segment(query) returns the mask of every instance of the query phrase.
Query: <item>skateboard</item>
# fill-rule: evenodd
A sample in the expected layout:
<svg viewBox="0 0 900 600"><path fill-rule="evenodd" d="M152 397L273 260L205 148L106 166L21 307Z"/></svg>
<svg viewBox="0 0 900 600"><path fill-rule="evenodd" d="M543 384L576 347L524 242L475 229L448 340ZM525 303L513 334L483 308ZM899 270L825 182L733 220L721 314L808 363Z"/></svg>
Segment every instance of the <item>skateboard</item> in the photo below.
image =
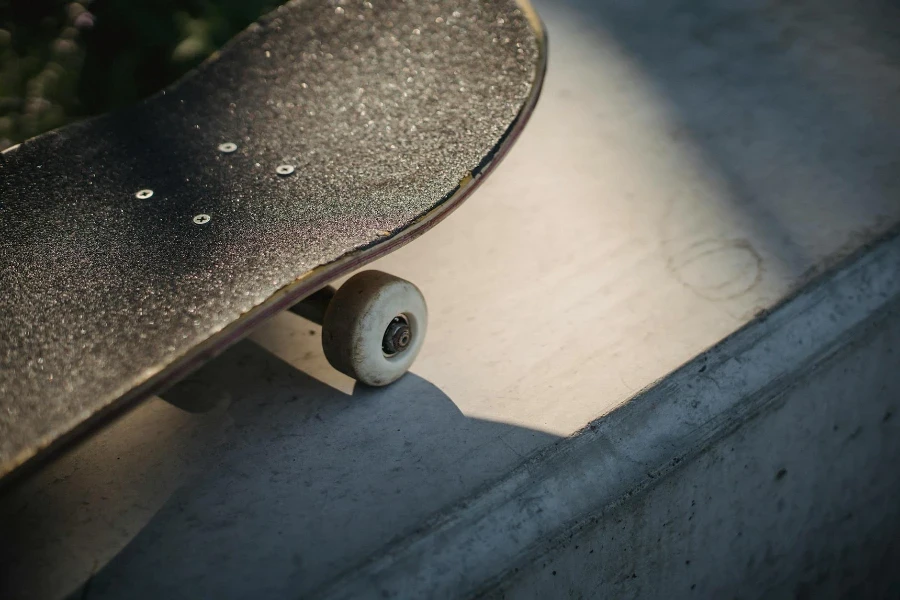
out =
<svg viewBox="0 0 900 600"><path fill-rule="evenodd" d="M333 367L368 385L386 385L406 373L422 345L427 327L426 302L414 284L375 270L356 274L336 291L328 284L414 239L441 220L471 194L506 153L526 123L539 96L547 61L546 34L527 0L376 1L289 2L249 28L183 80L134 107L46 133L0 155L0 478L13 474L125 408L168 387L250 332L261 320L288 309L321 324L323 351Z"/></svg>

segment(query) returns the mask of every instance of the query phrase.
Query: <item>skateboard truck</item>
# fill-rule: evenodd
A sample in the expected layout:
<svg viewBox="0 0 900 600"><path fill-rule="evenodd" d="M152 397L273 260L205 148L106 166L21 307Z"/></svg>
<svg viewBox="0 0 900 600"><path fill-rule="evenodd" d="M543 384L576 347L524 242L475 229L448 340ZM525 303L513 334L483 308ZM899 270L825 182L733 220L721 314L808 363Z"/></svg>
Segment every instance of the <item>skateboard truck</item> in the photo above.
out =
<svg viewBox="0 0 900 600"><path fill-rule="evenodd" d="M330 286L320 289L292 307L290 311L310 321L322 325L322 339L323 349L330 364L339 371L367 385L382 386L397 380L409 369L420 351L427 327L427 307L423 296L419 289L410 282L379 271L369 270L356 274L337 290Z"/></svg>

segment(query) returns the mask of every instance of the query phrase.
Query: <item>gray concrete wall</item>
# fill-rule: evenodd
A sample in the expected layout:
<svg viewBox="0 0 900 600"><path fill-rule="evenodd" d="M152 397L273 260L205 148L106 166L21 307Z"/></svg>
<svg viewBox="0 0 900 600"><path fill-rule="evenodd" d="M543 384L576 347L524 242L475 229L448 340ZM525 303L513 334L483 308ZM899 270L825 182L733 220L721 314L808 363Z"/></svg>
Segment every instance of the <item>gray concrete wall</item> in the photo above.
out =
<svg viewBox="0 0 900 600"><path fill-rule="evenodd" d="M895 303L889 313L857 331L836 356L810 366L788 389L768 399L760 411L728 435L711 443L700 455L637 494L592 515L515 568L488 596L499 598L900 598L900 337L900 304Z"/></svg>

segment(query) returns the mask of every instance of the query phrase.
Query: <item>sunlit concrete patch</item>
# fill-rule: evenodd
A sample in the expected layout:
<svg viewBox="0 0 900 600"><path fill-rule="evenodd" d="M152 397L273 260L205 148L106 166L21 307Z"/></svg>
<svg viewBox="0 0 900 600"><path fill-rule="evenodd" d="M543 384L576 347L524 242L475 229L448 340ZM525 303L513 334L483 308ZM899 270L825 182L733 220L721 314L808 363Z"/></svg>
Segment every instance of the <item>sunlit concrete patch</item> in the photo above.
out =
<svg viewBox="0 0 900 600"><path fill-rule="evenodd" d="M774 306L830 266L888 230L900 217L900 180L890 178L887 165L900 163L896 140L900 101L883 61L865 45L851 52L821 42L832 34L841 39L847 15L869 9L841 2L807 6L818 18L795 29L797 43L783 47L770 39L803 20L800 14L744 3L651 3L573 2L540 3L551 39L550 67L542 100L520 142L475 198L434 232L376 265L416 282L425 292L432 314L429 339L415 368L455 398L467 415L568 435ZM876 106L894 116L875 123L862 108ZM836 92L850 80L864 85L858 96ZM881 54L893 47L878 43Z"/></svg>
<svg viewBox="0 0 900 600"><path fill-rule="evenodd" d="M684 285L704 298L711 300L724 300L737 297L750 292L760 282L763 272L762 259L749 242L745 240L726 240L706 239L691 244L679 252L669 257L668 265L674 275Z"/></svg>
<svg viewBox="0 0 900 600"><path fill-rule="evenodd" d="M251 340L293 366L326 385L347 395L352 395L356 383L353 379L334 369L328 362L322 350L321 339L321 326L286 312L265 323L250 336Z"/></svg>

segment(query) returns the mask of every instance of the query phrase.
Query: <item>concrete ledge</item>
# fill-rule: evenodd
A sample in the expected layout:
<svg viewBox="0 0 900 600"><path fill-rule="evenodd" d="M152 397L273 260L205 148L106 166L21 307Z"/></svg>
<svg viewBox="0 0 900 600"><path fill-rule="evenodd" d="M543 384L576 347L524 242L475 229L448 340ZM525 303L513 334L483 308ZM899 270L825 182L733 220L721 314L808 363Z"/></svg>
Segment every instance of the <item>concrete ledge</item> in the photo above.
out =
<svg viewBox="0 0 900 600"><path fill-rule="evenodd" d="M791 557L794 536L814 536L835 548L845 545L832 518L848 498L877 522L898 523L896 503L867 505L864 501L882 501L899 491L896 469L885 471L900 455L895 406L899 383L893 347L900 334L898 303L900 296L900 239L893 237L799 294L769 315L759 319L573 437L554 444L475 497L454 508L376 558L320 589L316 597L447 597L506 590L516 597L545 597L555 583L549 567L555 559L566 571L568 592L654 595L627 582L636 571L616 571L621 564L649 565L667 559L685 566L685 547L731 549L731 554L699 560L693 572L705 572L706 592L723 593L726 581L736 586L752 575L770 577L753 559L762 547L767 564ZM778 528L768 512L755 510L755 502L776 495L784 507L790 502L791 530ZM762 480L733 471L741 466L764 462L772 452L783 455L785 473L762 470ZM668 509L673 520L691 520L701 510L712 516L666 540L679 547L670 549L662 543ZM742 439L746 452L723 470L704 466L733 439ZM567 542L577 536L600 546L607 565ZM791 493L775 494L788 474L797 470L807 474ZM828 456L837 456L849 433L857 448L847 460L830 464ZM685 505L690 489L706 499L703 509ZM662 574L653 572L656 591L671 593ZM855 362L842 387L841 364ZM864 417L873 424L855 429L849 425ZM794 562L780 570L786 572L799 566ZM678 590L686 595L695 583Z"/></svg>

